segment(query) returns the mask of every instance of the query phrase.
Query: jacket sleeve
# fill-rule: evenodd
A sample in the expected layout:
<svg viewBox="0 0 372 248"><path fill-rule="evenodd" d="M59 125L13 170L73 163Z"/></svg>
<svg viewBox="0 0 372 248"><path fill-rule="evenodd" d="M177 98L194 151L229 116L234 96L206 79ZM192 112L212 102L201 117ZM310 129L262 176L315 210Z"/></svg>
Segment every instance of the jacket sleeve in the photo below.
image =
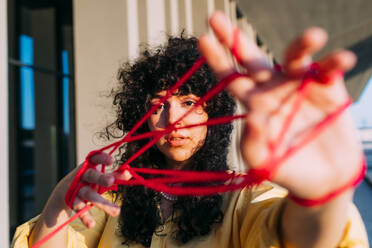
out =
<svg viewBox="0 0 372 248"><path fill-rule="evenodd" d="M67 226L68 230L67 235L67 247L72 248L84 248L97 247L103 230L106 224L107 219L107 215L101 210L97 208L93 207L90 211L91 215L95 218L96 223L95 227L90 229L86 228L84 224L81 223L80 219L76 219ZM22 248L29 247L28 243L28 239L39 217L37 216L17 228L13 238L11 247L16 248Z"/></svg>
<svg viewBox="0 0 372 248"><path fill-rule="evenodd" d="M282 211L286 200L285 195L286 194L275 192L275 189L267 191L262 194L250 199L249 206L245 209L245 213L241 212L240 239L241 247L266 247L275 248L284 246L285 247L289 247L291 246L285 245L280 233L280 222ZM368 240L364 224L357 209L353 203L350 203L348 210L348 219L343 236L339 243L338 248L369 248Z"/></svg>
<svg viewBox="0 0 372 248"><path fill-rule="evenodd" d="M356 206L352 203L351 203L348 210L348 221L344 232L343 237L338 247L341 248L368 248L369 246L366 230L363 222L358 210L357 210Z"/></svg>

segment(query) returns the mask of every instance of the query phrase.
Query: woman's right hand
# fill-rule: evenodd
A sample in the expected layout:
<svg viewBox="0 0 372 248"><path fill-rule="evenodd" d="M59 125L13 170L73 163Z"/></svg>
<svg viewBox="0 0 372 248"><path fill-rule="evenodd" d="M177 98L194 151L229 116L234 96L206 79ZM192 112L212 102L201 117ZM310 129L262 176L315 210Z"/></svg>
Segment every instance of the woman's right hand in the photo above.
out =
<svg viewBox="0 0 372 248"><path fill-rule="evenodd" d="M70 218L73 212L65 202L65 195L81 166L78 166L61 180L57 185L50 196L44 208L38 221L32 231L29 243L33 244L41 239ZM123 180L129 180L131 177L130 173L126 171L124 174L112 173L107 173L105 174L98 171L102 165L111 165L113 162L113 158L109 155L105 153L97 153L90 158L91 162L98 165L97 170L93 169L88 169L82 177L81 181L106 187L110 187L114 184L115 178ZM95 190L88 186L84 186L79 191L73 203L73 210L77 212L86 206L85 202L89 202L106 213L112 216L117 216L120 212L120 207L111 202L100 195ZM55 244L59 245L65 243L66 239L66 236L62 230L58 233L52 239L45 243L42 247L56 247ZM95 221L88 211L80 216L82 223L89 228L95 227Z"/></svg>
<svg viewBox="0 0 372 248"><path fill-rule="evenodd" d="M109 187L113 185L116 177L126 180L130 179L130 176L126 175L121 175L113 173L109 173L105 174L99 171L102 165L111 165L113 162L113 158L109 155L105 153L100 153L93 155L90 159L93 164L97 164L97 170L90 168L83 174L81 182L93 184L100 186ZM117 216L120 212L120 207L114 204L103 197L99 194L93 189L89 186L83 186L79 191L73 203L73 210L77 212L85 207L87 202L91 203L108 214L112 216ZM58 201L63 200L63 204L66 209L69 208L64 201L67 190L81 166L79 166L68 175L57 185L56 190L61 192L57 192ZM95 224L94 218L87 211L80 216L81 222L89 228L93 227Z"/></svg>

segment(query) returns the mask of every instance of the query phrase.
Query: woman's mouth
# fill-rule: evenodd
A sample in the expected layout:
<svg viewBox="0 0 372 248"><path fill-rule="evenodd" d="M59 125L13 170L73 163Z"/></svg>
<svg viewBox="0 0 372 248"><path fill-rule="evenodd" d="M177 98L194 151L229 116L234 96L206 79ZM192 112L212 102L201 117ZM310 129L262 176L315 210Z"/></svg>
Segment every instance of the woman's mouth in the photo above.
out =
<svg viewBox="0 0 372 248"><path fill-rule="evenodd" d="M171 146L175 147L184 145L187 141L187 138L179 136L180 137L177 137L171 136L167 138L167 143Z"/></svg>

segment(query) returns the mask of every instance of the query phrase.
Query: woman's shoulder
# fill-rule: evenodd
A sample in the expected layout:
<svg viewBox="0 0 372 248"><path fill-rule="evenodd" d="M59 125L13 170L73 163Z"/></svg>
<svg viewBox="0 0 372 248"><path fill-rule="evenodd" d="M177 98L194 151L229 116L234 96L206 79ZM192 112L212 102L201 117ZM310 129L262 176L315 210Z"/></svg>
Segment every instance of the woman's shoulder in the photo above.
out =
<svg viewBox="0 0 372 248"><path fill-rule="evenodd" d="M231 200L248 202L253 203L266 200L268 199L277 198L283 198L288 194L287 190L277 185L267 181L263 182L263 183L249 187L247 187L225 194L225 198L228 198L231 202Z"/></svg>
<svg viewBox="0 0 372 248"><path fill-rule="evenodd" d="M276 233L278 221L285 197L287 193L286 190L268 182L265 182L251 187L247 187L237 191L235 191L225 195L224 223L227 229L230 228L235 231L231 234L245 247L278 247L276 246L269 246L268 243L273 244L277 243ZM260 241L265 240L265 245Z"/></svg>
<svg viewBox="0 0 372 248"><path fill-rule="evenodd" d="M241 192L241 194L250 194L251 196L251 202L253 203L275 198L275 199L279 198L283 198L287 196L288 192L286 189L275 184L267 181L249 188L244 188Z"/></svg>
<svg viewBox="0 0 372 248"><path fill-rule="evenodd" d="M264 182L260 184L250 187L246 187L240 190L224 194L224 207L223 207L225 211L246 212L248 208L258 207L261 208L265 208L270 206L274 203L280 201L286 196L288 192L283 188L275 184L268 182Z"/></svg>

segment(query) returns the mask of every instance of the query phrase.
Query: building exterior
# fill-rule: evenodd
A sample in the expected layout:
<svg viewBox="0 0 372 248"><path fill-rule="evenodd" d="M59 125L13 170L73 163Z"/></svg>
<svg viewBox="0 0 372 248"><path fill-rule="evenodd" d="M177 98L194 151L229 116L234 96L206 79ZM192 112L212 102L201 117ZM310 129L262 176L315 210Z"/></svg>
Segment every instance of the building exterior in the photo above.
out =
<svg viewBox="0 0 372 248"><path fill-rule="evenodd" d="M206 22L208 15L216 10L221 10L237 25L253 39L257 39L256 34L237 7L235 0L45 0L0 0L0 179L0 212L2 223L0 227L0 240L7 244L16 226L40 212L56 183L71 169L83 161L87 153L104 145L106 141L100 137L100 133L113 119L112 100L108 95L115 85L117 69L123 63L136 57L141 49L140 44L159 44L164 42L168 34L179 34L183 31L197 36L209 31ZM232 163L239 165L239 160Z"/></svg>

